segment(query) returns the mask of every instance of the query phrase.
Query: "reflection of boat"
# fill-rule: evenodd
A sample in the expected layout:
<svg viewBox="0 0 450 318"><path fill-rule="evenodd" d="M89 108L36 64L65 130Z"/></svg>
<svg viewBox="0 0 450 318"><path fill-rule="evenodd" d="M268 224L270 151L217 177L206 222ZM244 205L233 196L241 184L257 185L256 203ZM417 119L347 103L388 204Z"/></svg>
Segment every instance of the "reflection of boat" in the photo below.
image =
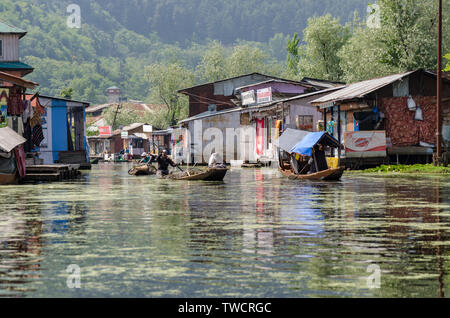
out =
<svg viewBox="0 0 450 318"><path fill-rule="evenodd" d="M128 174L136 176L151 175L155 175L157 171L155 167L151 165L143 164L145 165L136 166L128 171Z"/></svg>
<svg viewBox="0 0 450 318"><path fill-rule="evenodd" d="M253 164L249 163L245 163L240 166L243 168L262 168L263 164L262 166L262 163L255 163Z"/></svg>
<svg viewBox="0 0 450 318"><path fill-rule="evenodd" d="M208 169L205 171L193 171L188 173L186 172L181 174L177 174L169 175L168 177L169 179L178 180L205 181L223 181L224 178L228 170L227 168L210 168L212 169Z"/></svg>
<svg viewBox="0 0 450 318"><path fill-rule="evenodd" d="M91 164L98 164L99 162L102 158L100 157L95 157L97 158L92 158L90 161Z"/></svg>
<svg viewBox="0 0 450 318"><path fill-rule="evenodd" d="M289 129L278 139L278 147L283 151L284 157L281 153L279 154L280 170L283 175L291 179L308 180L338 180L342 177L345 167L340 167L330 168L327 162L325 151L326 147L337 148L341 147L338 141L332 136L326 132L310 132Z"/></svg>
<svg viewBox="0 0 450 318"><path fill-rule="evenodd" d="M340 168L330 169L324 170L316 173L308 174L296 174L291 170L280 170L282 174L290 179L309 180L322 180L326 181L339 180L342 176L344 172L345 167L338 167Z"/></svg>

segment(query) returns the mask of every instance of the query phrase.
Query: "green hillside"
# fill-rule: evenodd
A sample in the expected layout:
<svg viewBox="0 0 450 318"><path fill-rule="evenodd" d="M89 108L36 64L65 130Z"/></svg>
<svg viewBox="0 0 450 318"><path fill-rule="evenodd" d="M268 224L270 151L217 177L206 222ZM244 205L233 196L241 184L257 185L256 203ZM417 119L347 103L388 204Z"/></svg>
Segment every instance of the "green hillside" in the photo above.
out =
<svg viewBox="0 0 450 318"><path fill-rule="evenodd" d="M82 29L71 29L67 27L67 6L75 1L49 0L3 0L0 4L0 20L29 31L28 35L21 40L21 59L37 69L28 78L39 82L41 93L59 95L61 89L71 86L74 90L74 97L92 102L105 102L105 88L114 85L121 86L129 98L146 99L149 93L149 84L144 71L145 66L158 62L177 62L192 69L199 63L210 40L219 40L227 47L247 41L259 41L250 45L261 48L270 55L271 62L280 61L284 64L286 38L296 32L300 32L306 25L307 18L315 14L319 15L329 12L345 21L357 10L364 14L368 0L352 0L340 1L286 0L274 2L251 0L247 1L185 0L131 0L126 2L117 0L79 0L75 2L81 7Z"/></svg>

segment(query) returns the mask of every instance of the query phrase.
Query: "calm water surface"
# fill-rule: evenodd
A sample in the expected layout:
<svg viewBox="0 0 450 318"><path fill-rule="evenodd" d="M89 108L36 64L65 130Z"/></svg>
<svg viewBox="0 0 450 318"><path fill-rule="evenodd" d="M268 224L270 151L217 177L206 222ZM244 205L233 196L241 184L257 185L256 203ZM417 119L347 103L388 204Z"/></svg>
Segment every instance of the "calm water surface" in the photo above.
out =
<svg viewBox="0 0 450 318"><path fill-rule="evenodd" d="M407 177L397 178L348 175L341 182L335 183L293 181L281 178L276 170L232 170L222 183L177 182L146 177L131 177L126 173L130 166L101 164L76 182L6 187L0 187L0 297L342 297L431 297L450 296L450 177ZM81 289L69 289L66 283L69 264L77 264L81 269ZM368 268L373 263L381 268L381 285L379 289L369 289L367 284Z"/></svg>

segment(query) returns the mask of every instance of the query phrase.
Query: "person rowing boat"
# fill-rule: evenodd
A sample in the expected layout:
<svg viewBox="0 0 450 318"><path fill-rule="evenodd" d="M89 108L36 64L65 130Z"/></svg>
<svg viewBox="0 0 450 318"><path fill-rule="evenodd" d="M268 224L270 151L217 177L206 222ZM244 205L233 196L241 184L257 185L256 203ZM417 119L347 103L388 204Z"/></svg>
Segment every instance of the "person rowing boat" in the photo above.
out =
<svg viewBox="0 0 450 318"><path fill-rule="evenodd" d="M168 171L169 165L173 167L177 167L177 165L173 160L168 157L167 150L163 150L161 154L156 158L156 162L158 163L158 176L165 176L169 175L169 169Z"/></svg>

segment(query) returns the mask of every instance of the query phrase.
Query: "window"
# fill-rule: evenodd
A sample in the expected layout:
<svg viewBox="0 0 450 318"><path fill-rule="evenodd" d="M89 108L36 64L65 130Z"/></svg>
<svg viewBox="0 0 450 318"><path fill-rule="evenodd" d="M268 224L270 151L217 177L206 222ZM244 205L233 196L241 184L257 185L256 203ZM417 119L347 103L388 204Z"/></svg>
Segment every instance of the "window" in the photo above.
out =
<svg viewBox="0 0 450 318"><path fill-rule="evenodd" d="M314 128L313 127L313 116L309 115L298 115L297 118L297 129L306 131L310 131L312 132Z"/></svg>
<svg viewBox="0 0 450 318"><path fill-rule="evenodd" d="M3 57L3 40L0 40L0 57Z"/></svg>

